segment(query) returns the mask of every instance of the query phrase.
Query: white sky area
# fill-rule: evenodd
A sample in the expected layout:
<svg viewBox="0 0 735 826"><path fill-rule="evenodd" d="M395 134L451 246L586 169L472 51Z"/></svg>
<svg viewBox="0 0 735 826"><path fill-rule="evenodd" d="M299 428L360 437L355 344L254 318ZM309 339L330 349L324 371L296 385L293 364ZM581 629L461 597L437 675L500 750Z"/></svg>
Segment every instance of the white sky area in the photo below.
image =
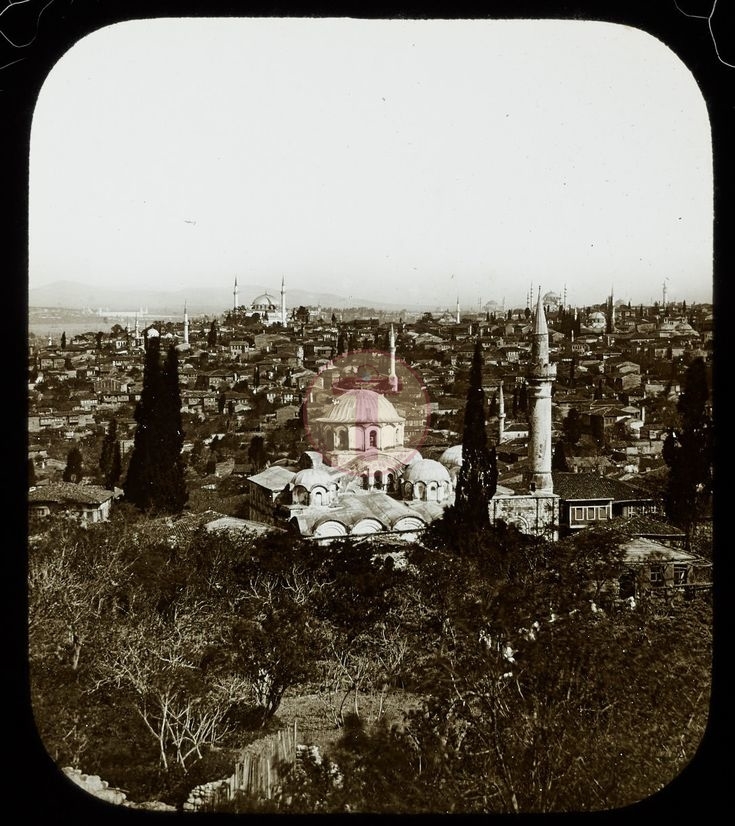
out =
<svg viewBox="0 0 735 826"><path fill-rule="evenodd" d="M457 297L467 312L490 300L521 307L530 289L566 293L568 302L580 306L604 301L608 295L637 304L661 300L665 278L668 300L711 301L713 194L711 136L705 101L689 69L664 42L628 26L589 21L507 20L169 19L122 22L90 34L75 44L51 70L38 99L33 120L30 157L29 288L67 279L129 290L133 305L137 290L206 287L222 295L223 310L231 306L233 282L265 285L276 295L284 275L287 288L336 293L349 298L454 307Z"/></svg>

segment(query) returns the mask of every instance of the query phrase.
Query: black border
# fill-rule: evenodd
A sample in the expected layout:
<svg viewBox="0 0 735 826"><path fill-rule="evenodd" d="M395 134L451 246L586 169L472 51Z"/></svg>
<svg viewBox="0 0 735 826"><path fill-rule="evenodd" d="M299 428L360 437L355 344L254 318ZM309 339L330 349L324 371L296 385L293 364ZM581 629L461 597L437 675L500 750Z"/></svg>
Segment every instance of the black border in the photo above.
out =
<svg viewBox="0 0 735 826"><path fill-rule="evenodd" d="M24 481L26 464L27 296L27 225L28 157L31 120L38 92L56 61L81 38L102 27L123 21L159 17L343 17L366 18L499 18L600 20L640 28L665 43L688 66L706 101L712 127L715 194L714 251L714 300L717 311L715 341L718 356L729 351L727 322L723 319L729 282L735 275L732 259L735 122L735 43L726 42L728 24L723 0L710 26L706 18L716 0L698 0L531 2L525 0L442 3L253 3L211 0L0 0L0 155L2 159L1 200L10 207L0 224L4 288L10 291L11 350L6 364L11 366L11 391L23 438L13 431L6 443L20 471L21 484L5 465L11 527L5 553L11 574L4 579L8 589L4 603L10 610L10 624L5 623L5 662L11 690L5 719L11 723L11 740L5 742L5 808L20 812L24 820L112 822L176 817L105 804L80 791L62 776L46 753L35 732L27 692L25 542L27 515ZM715 665L710 724L697 756L664 791L627 809L587 814L520 816L571 819L585 817L605 821L665 815L701 816L727 809L728 782L732 776L730 689L724 610L729 559L723 554L719 484L715 499ZM722 378L728 367L716 358L714 390L721 411L727 399ZM727 474L720 476L723 443L714 473L727 495ZM233 818L219 815L212 822L221 823Z"/></svg>

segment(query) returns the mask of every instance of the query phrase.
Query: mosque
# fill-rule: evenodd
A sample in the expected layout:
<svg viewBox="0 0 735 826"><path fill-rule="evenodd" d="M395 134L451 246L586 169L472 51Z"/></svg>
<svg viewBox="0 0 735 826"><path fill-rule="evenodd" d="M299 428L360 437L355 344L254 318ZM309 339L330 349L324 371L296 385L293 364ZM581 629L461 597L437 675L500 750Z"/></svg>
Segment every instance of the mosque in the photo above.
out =
<svg viewBox="0 0 735 826"><path fill-rule="evenodd" d="M391 328L388 382L379 384L381 391L347 381L308 420L309 437L316 450L306 451L292 468L274 465L248 478L251 519L284 525L303 536L323 540L352 535L390 533L412 539L454 501L457 473L462 461L462 444L448 447L438 460L423 457L415 444L405 438L407 416L415 414L411 395L402 394L395 368L395 337ZM490 522L501 521L517 526L522 532L552 540L558 539L560 497L553 493L551 428L552 424L551 391L557 367L549 362L549 334L540 293L532 329L531 360L527 375L529 430L529 468L523 483L525 489L517 491L499 485L489 504ZM501 438L504 418L504 407L501 385L499 404Z"/></svg>
<svg viewBox="0 0 735 826"><path fill-rule="evenodd" d="M255 297L250 304L244 309L245 315L251 317L257 314L261 322L267 325L280 324L285 327L287 322L285 277L282 277L280 296L278 303L276 297L266 292ZM235 275L233 291L233 309L237 312L242 310L239 300L239 295L237 278Z"/></svg>

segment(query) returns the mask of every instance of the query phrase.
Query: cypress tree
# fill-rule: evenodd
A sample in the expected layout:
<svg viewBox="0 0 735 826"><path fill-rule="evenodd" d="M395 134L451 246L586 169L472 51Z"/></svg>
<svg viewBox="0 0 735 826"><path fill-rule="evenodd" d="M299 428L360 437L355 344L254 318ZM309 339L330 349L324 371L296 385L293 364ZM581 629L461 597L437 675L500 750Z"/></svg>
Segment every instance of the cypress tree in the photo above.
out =
<svg viewBox="0 0 735 826"><path fill-rule="evenodd" d="M140 398L135 408L134 417L136 424L133 447L124 486L125 498L140 510L147 511L153 506L153 489L156 467L155 456L156 422L159 395L161 388L160 341L159 336L150 336L146 335L144 339L145 353L143 385Z"/></svg>
<svg viewBox="0 0 735 826"><path fill-rule="evenodd" d="M158 434L158 454L157 459L160 463L160 478L154 490L154 509L170 514L181 513L188 499L182 450L184 438L181 411L177 352L173 343L169 347L160 377L161 383L161 391L159 399Z"/></svg>
<svg viewBox="0 0 735 826"><path fill-rule="evenodd" d="M457 479L455 506L457 519L472 529L483 527L489 523L488 507L489 501L495 492L497 484L497 471L495 450L488 447L485 416L485 394L482 384L482 354L481 345L478 339L475 345L469 379L464 416L462 447L462 462Z"/></svg>
<svg viewBox="0 0 735 826"><path fill-rule="evenodd" d="M684 378L684 387L677 404L681 427L670 431L664 443L662 454L669 471L664 501L667 516L686 531L688 541L698 518L699 505L701 497L710 495L712 488L712 462L713 438L711 417L708 407L709 391L704 360L698 357L689 365Z"/></svg>
<svg viewBox="0 0 735 826"><path fill-rule="evenodd" d="M181 453L183 440L177 354L174 346L170 345L164 364L161 364L160 338L147 337L143 389L135 411L136 429L133 448L125 484L125 498L141 510L171 514L180 513L188 499L183 459Z"/></svg>
<svg viewBox="0 0 735 826"><path fill-rule="evenodd" d="M82 463L82 454L78 447L74 446L70 450L67 455L67 462L64 470L62 476L63 481L68 482L80 482L83 474Z"/></svg>
<svg viewBox="0 0 735 826"><path fill-rule="evenodd" d="M107 431L102 444L101 452L99 462L99 467L102 474L104 487L113 491L119 480L121 472L121 459L120 446L117 437L117 420L113 417L109 422Z"/></svg>

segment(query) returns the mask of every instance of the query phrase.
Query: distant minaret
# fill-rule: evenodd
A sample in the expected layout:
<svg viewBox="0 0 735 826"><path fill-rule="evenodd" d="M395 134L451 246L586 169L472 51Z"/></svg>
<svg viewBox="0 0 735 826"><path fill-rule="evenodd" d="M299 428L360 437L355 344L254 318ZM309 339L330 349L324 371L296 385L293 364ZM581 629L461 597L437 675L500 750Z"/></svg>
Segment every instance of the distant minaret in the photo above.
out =
<svg viewBox="0 0 735 826"><path fill-rule="evenodd" d="M460 324L460 305L459 298L457 295L456 306L456 319L455 319L457 324Z"/></svg>
<svg viewBox="0 0 735 826"><path fill-rule="evenodd" d="M391 324L389 338L390 364L389 375L388 377L390 386L392 391L395 392L398 390L398 379L396 373L395 366L396 342L393 324Z"/></svg>
<svg viewBox="0 0 735 826"><path fill-rule="evenodd" d="M528 477L529 486L536 491L553 493L553 483L551 470L552 460L552 442L551 438L552 416L551 390L556 374L556 365L549 363L549 334L539 287L538 298L532 334L531 361L527 375L529 420L529 440L528 451L530 467Z"/></svg>
<svg viewBox="0 0 735 826"><path fill-rule="evenodd" d="M188 318L186 302L185 301L184 310L184 320L183 322L184 326L183 331L183 338L184 344L189 344L189 322Z"/></svg>
<svg viewBox="0 0 735 826"><path fill-rule="evenodd" d="M239 305L238 298L238 286L237 275L234 279L233 298L233 310L236 310Z"/></svg>
<svg viewBox="0 0 735 826"><path fill-rule="evenodd" d="M666 310L667 298L666 280L665 279L663 283L662 300L662 310L664 311Z"/></svg>
<svg viewBox="0 0 735 826"><path fill-rule="evenodd" d="M286 310L285 281L285 276L282 276L281 293L280 292L281 302L281 322L284 327L286 326L287 318Z"/></svg>
<svg viewBox="0 0 735 826"><path fill-rule="evenodd" d="M498 444L502 443L504 432L505 412L504 401L503 382L501 379L499 387L498 410Z"/></svg>
<svg viewBox="0 0 735 826"><path fill-rule="evenodd" d="M611 285L610 304L610 320L611 330L614 330L615 324L615 312L614 293L614 289Z"/></svg>
<svg viewBox="0 0 735 826"><path fill-rule="evenodd" d="M136 312L135 319L135 323L134 334L136 339L140 338L139 326L139 322L137 313Z"/></svg>

